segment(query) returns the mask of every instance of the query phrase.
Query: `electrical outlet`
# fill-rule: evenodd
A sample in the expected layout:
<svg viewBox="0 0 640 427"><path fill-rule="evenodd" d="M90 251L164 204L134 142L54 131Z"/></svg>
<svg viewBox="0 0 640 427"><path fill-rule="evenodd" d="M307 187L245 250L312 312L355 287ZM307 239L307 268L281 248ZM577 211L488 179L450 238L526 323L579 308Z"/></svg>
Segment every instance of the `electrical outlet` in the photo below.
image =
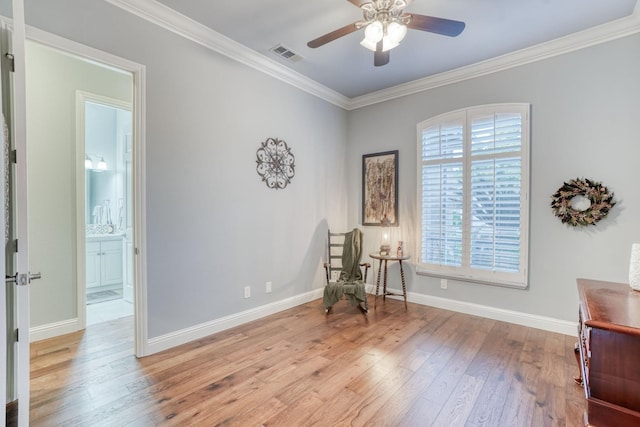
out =
<svg viewBox="0 0 640 427"><path fill-rule="evenodd" d="M447 289L448 287L448 280L443 278L444 279L440 279L440 283L441 289Z"/></svg>
<svg viewBox="0 0 640 427"><path fill-rule="evenodd" d="M272 291L272 283L273 282L269 281L267 282L266 283L266 293L271 293Z"/></svg>
<svg viewBox="0 0 640 427"><path fill-rule="evenodd" d="M250 286L246 286L245 288L244 286L244 298L250 298L251 294L251 290Z"/></svg>

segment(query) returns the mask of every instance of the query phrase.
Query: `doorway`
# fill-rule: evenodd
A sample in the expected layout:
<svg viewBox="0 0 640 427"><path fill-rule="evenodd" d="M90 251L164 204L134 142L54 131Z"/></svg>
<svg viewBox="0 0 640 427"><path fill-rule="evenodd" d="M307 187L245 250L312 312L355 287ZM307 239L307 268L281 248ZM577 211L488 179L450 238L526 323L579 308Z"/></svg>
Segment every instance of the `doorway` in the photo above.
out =
<svg viewBox="0 0 640 427"><path fill-rule="evenodd" d="M86 304L86 326L133 315L134 292L133 287L133 264L132 181L132 107L129 103L79 90L76 101L76 108L78 132L77 150L84 150L84 222L80 224L79 234L85 233L84 289L78 285L79 299L84 293ZM82 256L77 260L82 263Z"/></svg>
<svg viewBox="0 0 640 427"><path fill-rule="evenodd" d="M38 340L80 330L98 321L87 314L88 290L110 295L115 293L122 302L127 301L127 314L135 317L134 336L136 357L145 355L146 331L146 301L143 248L144 196L142 181L144 174L143 102L144 70L142 66L114 56L43 32L37 31L27 35L27 89L29 151L30 250L32 262L40 264L48 279L31 288L31 341Z"/></svg>

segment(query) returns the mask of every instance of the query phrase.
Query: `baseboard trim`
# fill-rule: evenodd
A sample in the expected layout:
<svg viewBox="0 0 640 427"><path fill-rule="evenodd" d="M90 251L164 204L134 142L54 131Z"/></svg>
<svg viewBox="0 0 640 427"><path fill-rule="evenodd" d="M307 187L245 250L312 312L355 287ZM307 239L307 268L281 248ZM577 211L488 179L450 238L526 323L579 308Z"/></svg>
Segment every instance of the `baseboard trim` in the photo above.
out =
<svg viewBox="0 0 640 427"><path fill-rule="evenodd" d="M268 316L306 303L322 297L323 292L323 288L319 288L305 293L234 314L157 337L151 338L147 342L145 355L150 355L198 339Z"/></svg>
<svg viewBox="0 0 640 427"><path fill-rule="evenodd" d="M323 289L321 288L306 293L218 319L151 339L147 343L147 355L153 354L198 339L283 311L322 297ZM536 315L488 306L421 294L408 291L407 298L409 302L487 318L539 329L571 336L577 336L577 323ZM371 298L374 290L374 285L366 285ZM401 293L398 289L388 289L392 292ZM391 296L387 298L402 299L402 297Z"/></svg>
<svg viewBox="0 0 640 427"><path fill-rule="evenodd" d="M573 322L542 316L477 304L411 292L407 292L407 301L414 303L482 317L506 322L571 336L577 336L577 322ZM401 293L401 290L389 290L396 293ZM403 299L396 296L389 298L399 299Z"/></svg>
<svg viewBox="0 0 640 427"><path fill-rule="evenodd" d="M322 297L323 287L305 293L217 319L157 337L149 339L145 346L145 355L149 355L247 323L306 303ZM407 298L409 302L511 323L566 335L575 337L577 333L577 323L563 320L461 301L411 292L407 292ZM31 328L29 337L31 342L39 341L80 330L78 318L67 320ZM367 291L373 298L374 286L368 283ZM388 289L392 292L401 293L399 289ZM390 296L387 298L403 299L397 296Z"/></svg>
<svg viewBox="0 0 640 427"><path fill-rule="evenodd" d="M80 323L78 318L75 318L39 326L33 327L29 329L29 341L34 342L74 332L80 330Z"/></svg>

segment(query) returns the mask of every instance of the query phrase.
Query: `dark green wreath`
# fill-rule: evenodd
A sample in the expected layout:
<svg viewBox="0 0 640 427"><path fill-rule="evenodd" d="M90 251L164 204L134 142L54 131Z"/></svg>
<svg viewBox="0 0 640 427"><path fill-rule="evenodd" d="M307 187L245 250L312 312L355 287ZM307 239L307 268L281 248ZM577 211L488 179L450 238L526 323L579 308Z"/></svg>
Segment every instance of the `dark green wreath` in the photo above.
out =
<svg viewBox="0 0 640 427"><path fill-rule="evenodd" d="M578 178L564 183L564 185L555 192L552 197L551 207L557 217L561 219L562 223L566 223L572 226L583 226L594 225L608 214L610 210L616 203L613 199L615 195L599 182ZM579 211L573 208L570 201L578 194L588 199L591 203L590 207L583 211Z"/></svg>

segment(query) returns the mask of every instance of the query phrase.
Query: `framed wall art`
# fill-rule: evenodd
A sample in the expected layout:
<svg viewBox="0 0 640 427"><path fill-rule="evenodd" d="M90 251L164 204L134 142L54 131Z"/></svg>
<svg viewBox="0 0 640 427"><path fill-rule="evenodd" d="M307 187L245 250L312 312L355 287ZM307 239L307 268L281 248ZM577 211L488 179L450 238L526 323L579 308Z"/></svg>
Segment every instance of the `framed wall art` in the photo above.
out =
<svg viewBox="0 0 640 427"><path fill-rule="evenodd" d="M398 150L363 155L362 168L362 212L363 218L361 223L365 226L380 226L385 217L388 221L388 225L394 226L398 226L398 202L397 198L398 188Z"/></svg>

